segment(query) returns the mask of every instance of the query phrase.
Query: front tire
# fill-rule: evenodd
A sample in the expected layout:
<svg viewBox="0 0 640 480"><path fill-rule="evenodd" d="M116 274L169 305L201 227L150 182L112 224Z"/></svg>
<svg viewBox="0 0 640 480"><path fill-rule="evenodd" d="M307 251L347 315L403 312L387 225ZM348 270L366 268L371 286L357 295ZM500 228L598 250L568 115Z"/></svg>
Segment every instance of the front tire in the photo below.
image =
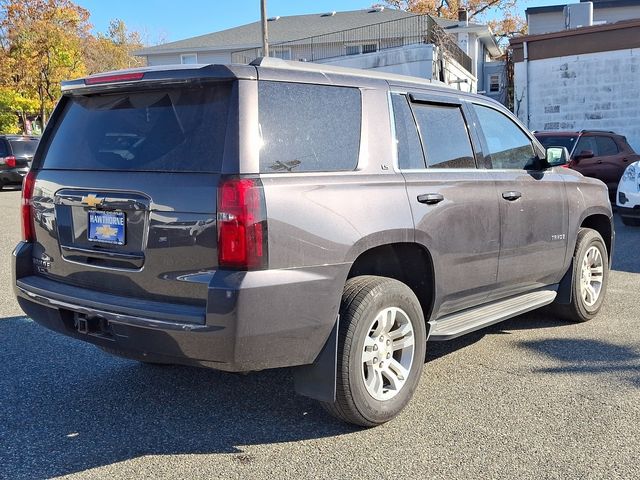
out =
<svg viewBox="0 0 640 480"><path fill-rule="evenodd" d="M332 415L346 422L367 427L379 425L392 419L408 404L417 386L424 362L426 345L426 331L423 313L418 299L408 286L391 278L372 276L361 276L348 279L341 301L336 388L336 401L323 403L323 407Z"/></svg>
<svg viewBox="0 0 640 480"><path fill-rule="evenodd" d="M573 262L573 279L571 287L571 303L567 305L558 305L556 311L567 320L578 322L585 322L595 317L601 308L604 300L608 281L609 269L608 252L603 239L597 231L586 228L581 228L578 233Z"/></svg>

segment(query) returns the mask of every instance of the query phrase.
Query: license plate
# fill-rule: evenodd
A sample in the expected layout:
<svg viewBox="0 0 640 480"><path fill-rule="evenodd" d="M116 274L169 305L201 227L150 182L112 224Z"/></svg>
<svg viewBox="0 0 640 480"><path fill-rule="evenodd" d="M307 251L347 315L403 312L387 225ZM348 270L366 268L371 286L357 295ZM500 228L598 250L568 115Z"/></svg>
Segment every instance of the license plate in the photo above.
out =
<svg viewBox="0 0 640 480"><path fill-rule="evenodd" d="M126 220L124 212L101 211L93 210L88 212L88 240L94 242L105 243L117 245L125 245L125 230Z"/></svg>

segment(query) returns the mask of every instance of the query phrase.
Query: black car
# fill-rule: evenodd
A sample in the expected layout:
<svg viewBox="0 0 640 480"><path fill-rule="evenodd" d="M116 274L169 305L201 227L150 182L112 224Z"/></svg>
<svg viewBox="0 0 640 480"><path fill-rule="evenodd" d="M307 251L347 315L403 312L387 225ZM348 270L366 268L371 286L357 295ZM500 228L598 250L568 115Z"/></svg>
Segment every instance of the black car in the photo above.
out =
<svg viewBox="0 0 640 480"><path fill-rule="evenodd" d="M9 184L21 184L24 177L30 168L33 157L39 142L39 137L32 136L12 135L0 135L0 189Z"/></svg>

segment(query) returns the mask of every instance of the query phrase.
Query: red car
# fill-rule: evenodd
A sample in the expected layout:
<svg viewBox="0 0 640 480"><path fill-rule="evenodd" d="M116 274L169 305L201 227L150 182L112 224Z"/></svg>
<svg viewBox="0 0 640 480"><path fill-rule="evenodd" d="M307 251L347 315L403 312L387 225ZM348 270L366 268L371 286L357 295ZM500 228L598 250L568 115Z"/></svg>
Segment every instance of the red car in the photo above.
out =
<svg viewBox="0 0 640 480"><path fill-rule="evenodd" d="M628 143L625 137L610 131L592 130L582 130L578 132L566 131L538 131L534 132L537 139L542 143L545 148L556 146L566 147L570 155L569 167L578 171L588 177L593 177L601 180L607 185L611 200L615 201L616 192L619 181L628 165L640 159Z"/></svg>

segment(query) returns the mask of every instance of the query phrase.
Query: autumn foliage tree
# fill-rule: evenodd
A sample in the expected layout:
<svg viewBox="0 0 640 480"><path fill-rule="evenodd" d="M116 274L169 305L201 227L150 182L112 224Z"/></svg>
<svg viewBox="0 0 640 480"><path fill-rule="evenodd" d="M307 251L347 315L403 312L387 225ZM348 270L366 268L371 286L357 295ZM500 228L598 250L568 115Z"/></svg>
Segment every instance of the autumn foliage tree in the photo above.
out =
<svg viewBox="0 0 640 480"><path fill-rule="evenodd" d="M506 39L517 34L526 34L526 23L523 18L519 16L516 9L518 0L386 0L386 4L394 8L405 10L415 13L430 14L434 16L450 19L457 19L459 8L466 8L468 12L469 21L485 22L490 26L498 39Z"/></svg>
<svg viewBox="0 0 640 480"><path fill-rule="evenodd" d="M128 30L122 20L113 20L106 33L92 34L88 11L69 0L0 0L0 133L18 130L16 118L25 126L27 114L39 114L41 125L45 124L48 116L60 95L60 84L62 80L79 77L87 74L139 65L140 61L133 56L134 51L142 46L139 34Z"/></svg>

